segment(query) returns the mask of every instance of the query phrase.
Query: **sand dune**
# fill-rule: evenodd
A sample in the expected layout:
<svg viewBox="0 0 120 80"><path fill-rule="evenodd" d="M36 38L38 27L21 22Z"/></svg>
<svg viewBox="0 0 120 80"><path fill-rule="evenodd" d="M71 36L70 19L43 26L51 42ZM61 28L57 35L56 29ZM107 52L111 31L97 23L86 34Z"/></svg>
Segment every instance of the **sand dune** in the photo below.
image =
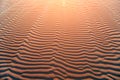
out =
<svg viewBox="0 0 120 80"><path fill-rule="evenodd" d="M120 78L120 28L119 24L120 18L119 11L120 13L119 5L120 7L120 1L118 0L60 0L18 0L20 1L14 0L10 0L13 2L8 2L9 6L3 9L3 7L0 7L0 80L119 80Z"/></svg>

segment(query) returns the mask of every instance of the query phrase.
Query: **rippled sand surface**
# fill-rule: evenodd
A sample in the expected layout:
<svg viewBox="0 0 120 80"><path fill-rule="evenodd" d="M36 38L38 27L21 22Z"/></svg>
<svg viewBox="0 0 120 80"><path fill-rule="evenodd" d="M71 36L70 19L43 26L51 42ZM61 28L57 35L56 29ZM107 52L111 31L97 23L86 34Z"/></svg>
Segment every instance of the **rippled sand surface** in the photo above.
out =
<svg viewBox="0 0 120 80"><path fill-rule="evenodd" d="M0 80L120 80L120 0L0 0Z"/></svg>

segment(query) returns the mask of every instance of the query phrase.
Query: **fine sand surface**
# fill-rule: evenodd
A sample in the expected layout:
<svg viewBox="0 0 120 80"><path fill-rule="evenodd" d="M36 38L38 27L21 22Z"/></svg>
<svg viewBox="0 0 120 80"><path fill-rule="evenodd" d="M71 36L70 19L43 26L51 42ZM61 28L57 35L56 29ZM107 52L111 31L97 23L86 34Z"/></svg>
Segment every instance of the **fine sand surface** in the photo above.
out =
<svg viewBox="0 0 120 80"><path fill-rule="evenodd" d="M0 0L0 80L120 80L120 0Z"/></svg>

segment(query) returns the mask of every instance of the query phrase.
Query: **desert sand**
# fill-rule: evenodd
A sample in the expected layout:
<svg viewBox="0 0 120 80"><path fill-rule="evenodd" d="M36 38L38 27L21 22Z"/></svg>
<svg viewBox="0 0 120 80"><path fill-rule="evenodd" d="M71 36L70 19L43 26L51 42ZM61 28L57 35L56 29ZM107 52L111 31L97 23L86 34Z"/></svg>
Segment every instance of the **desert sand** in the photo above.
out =
<svg viewBox="0 0 120 80"><path fill-rule="evenodd" d="M0 80L120 80L120 0L1 0L0 5L0 63Z"/></svg>

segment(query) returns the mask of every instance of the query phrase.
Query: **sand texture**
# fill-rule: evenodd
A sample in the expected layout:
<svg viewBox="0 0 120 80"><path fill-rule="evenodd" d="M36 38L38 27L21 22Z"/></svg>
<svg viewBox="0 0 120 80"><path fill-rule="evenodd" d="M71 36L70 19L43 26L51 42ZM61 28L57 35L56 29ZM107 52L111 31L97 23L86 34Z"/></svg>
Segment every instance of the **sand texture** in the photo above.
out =
<svg viewBox="0 0 120 80"><path fill-rule="evenodd" d="M120 0L0 0L0 80L120 80Z"/></svg>

